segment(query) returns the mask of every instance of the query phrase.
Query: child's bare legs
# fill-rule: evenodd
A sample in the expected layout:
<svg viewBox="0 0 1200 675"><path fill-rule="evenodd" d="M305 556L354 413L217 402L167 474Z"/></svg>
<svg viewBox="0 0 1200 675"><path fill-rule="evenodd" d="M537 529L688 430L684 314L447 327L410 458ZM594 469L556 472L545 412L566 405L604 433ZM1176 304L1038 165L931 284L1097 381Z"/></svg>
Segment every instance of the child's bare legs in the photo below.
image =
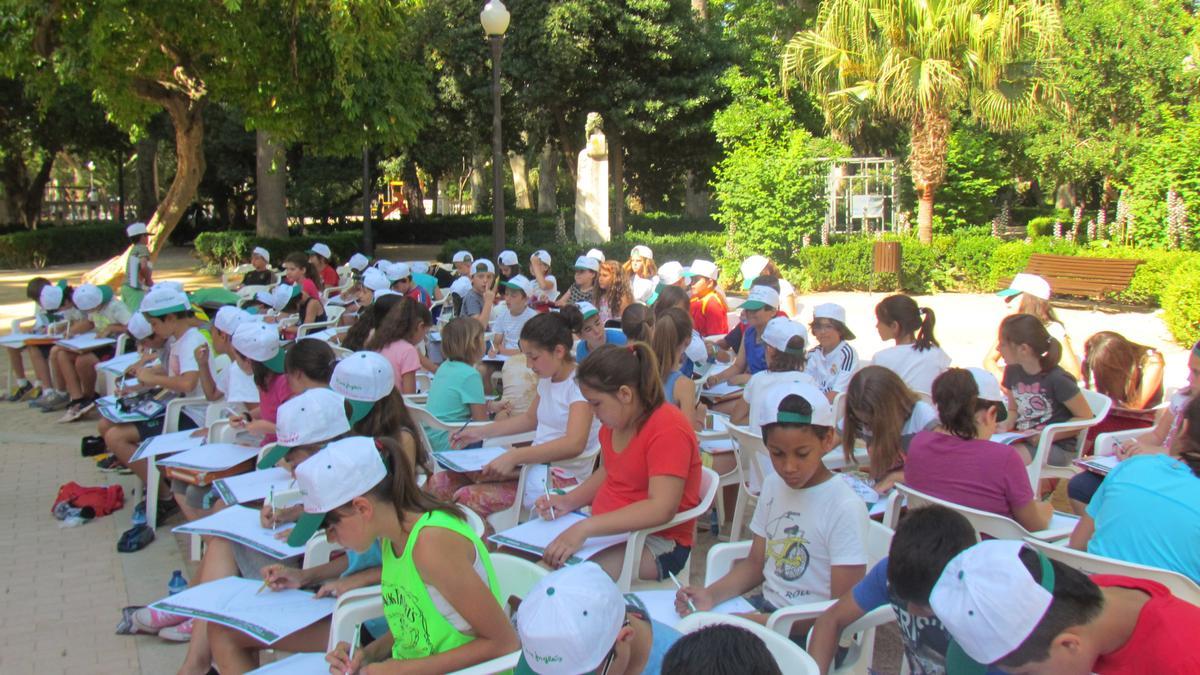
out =
<svg viewBox="0 0 1200 675"><path fill-rule="evenodd" d="M1024 464L1027 465L1031 464L1033 458L1033 454L1029 446L1024 443L1016 443L1011 446L1020 456Z"/></svg>
<svg viewBox="0 0 1200 675"><path fill-rule="evenodd" d="M596 563L615 581L619 578L624 560L626 547L624 543L607 548L594 556L590 560ZM644 580L658 580L658 569L657 562L648 548L643 546L637 578ZM690 582L684 578L679 580L685 585Z"/></svg>
<svg viewBox="0 0 1200 675"><path fill-rule="evenodd" d="M147 480L147 460L141 460L130 464L130 459L135 452L142 439L136 425L130 424L118 424L112 426L104 435L106 447L123 465L128 467L134 474L144 482ZM160 482L159 495L168 495L168 486L162 481L160 473Z"/></svg>
<svg viewBox="0 0 1200 675"><path fill-rule="evenodd" d="M330 627L330 619L326 618L284 638L270 646L268 646L240 631L217 624L209 624L207 628L209 641L216 666L221 675L239 675L259 667L259 651L269 648L287 652L324 652L327 646Z"/></svg>
<svg viewBox="0 0 1200 675"><path fill-rule="evenodd" d="M14 377L21 379L27 379L26 372L24 366L21 349L15 349L10 347L6 349L10 365L10 369Z"/></svg>
<svg viewBox="0 0 1200 675"><path fill-rule="evenodd" d="M733 424L740 425L747 425L749 416L749 404L742 398L736 398L731 401L732 405L729 409L727 414L730 416L730 420ZM724 404L720 404L714 409L721 411Z"/></svg>
<svg viewBox="0 0 1200 675"><path fill-rule="evenodd" d="M52 372L50 364L45 354L37 346L27 350L36 377L42 384L43 388L56 388L52 376Z"/></svg>
<svg viewBox="0 0 1200 675"><path fill-rule="evenodd" d="M206 539L206 547L195 577L192 586L223 578L237 575L239 572L230 541L222 538L213 537ZM208 639L207 622L195 619L191 638L185 659L178 672L179 675L205 675L212 667L212 654Z"/></svg>
<svg viewBox="0 0 1200 675"><path fill-rule="evenodd" d="M75 370L80 384L81 396L94 396L98 393L96 389L97 377L96 365L100 362L95 354L90 352L78 356L75 360Z"/></svg>
<svg viewBox="0 0 1200 675"><path fill-rule="evenodd" d="M735 424L738 423L736 415L739 410L739 405L745 406L745 411L740 414L744 417L748 416L748 407L743 399L739 397L722 401L712 405L711 410L728 415Z"/></svg>
<svg viewBox="0 0 1200 675"><path fill-rule="evenodd" d="M59 375L63 388L72 400L77 400L83 396L76 367L77 355L67 350L56 346L51 349L50 358L55 370Z"/></svg>

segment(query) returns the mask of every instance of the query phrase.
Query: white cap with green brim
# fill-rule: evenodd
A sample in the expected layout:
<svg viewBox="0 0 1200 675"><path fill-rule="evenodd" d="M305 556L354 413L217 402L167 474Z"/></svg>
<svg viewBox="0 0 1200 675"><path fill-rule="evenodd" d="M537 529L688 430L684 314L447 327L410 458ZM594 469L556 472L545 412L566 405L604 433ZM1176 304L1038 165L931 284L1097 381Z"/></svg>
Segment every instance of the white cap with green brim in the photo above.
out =
<svg viewBox="0 0 1200 675"><path fill-rule="evenodd" d="M385 273L377 268L369 268L363 274L363 286L368 289L374 291L381 291L390 288L390 282Z"/></svg>
<svg viewBox="0 0 1200 675"><path fill-rule="evenodd" d="M830 427L834 426L834 412L828 399L815 385L805 382L790 381L777 383L770 386L763 392L762 405L757 411L754 423L761 428L773 424L797 424ZM785 399L793 395L798 396L808 403L811 412L805 414L780 409Z"/></svg>
<svg viewBox="0 0 1200 675"><path fill-rule="evenodd" d="M65 297L64 290L60 285L54 284L44 286L39 295L39 304L44 311L51 312L55 311L61 308Z"/></svg>
<svg viewBox="0 0 1200 675"><path fill-rule="evenodd" d="M584 562L576 565L569 565L542 578L526 595L517 613L516 622L522 650L521 660L514 672L544 675L575 675L597 671L613 648L626 618L626 601L619 588L595 562Z"/></svg>
<svg viewBox="0 0 1200 675"><path fill-rule="evenodd" d="M551 265L552 258L548 251L543 249L539 249L530 256L530 260L537 259L547 266Z"/></svg>
<svg viewBox="0 0 1200 675"><path fill-rule="evenodd" d="M91 284L83 284L74 290L72 296L72 301L75 306L82 311L89 312L108 302L112 299L113 295L112 289L107 286L99 286Z"/></svg>
<svg viewBox="0 0 1200 675"><path fill-rule="evenodd" d="M135 222L127 226L125 230L128 237L132 237L144 235L148 233L148 229L146 224L142 222Z"/></svg>
<svg viewBox="0 0 1200 675"><path fill-rule="evenodd" d="M152 317L159 317L169 314L191 311L192 307L187 295L182 290L166 285L157 284L143 297L140 307L140 311Z"/></svg>
<svg viewBox="0 0 1200 675"><path fill-rule="evenodd" d="M298 466L295 473L297 485L302 495L303 512L288 538L288 545L303 546L322 525L328 513L367 493L388 476L388 471L373 438L357 436L334 441Z"/></svg>
<svg viewBox="0 0 1200 675"><path fill-rule="evenodd" d="M644 245L635 245L631 251L631 257L635 255L644 259L653 260L653 253L651 249Z"/></svg>
<svg viewBox="0 0 1200 675"><path fill-rule="evenodd" d="M658 279L660 284L667 285L673 285L679 282L683 277L684 269L681 263L674 261L668 261L658 268Z"/></svg>
<svg viewBox="0 0 1200 675"><path fill-rule="evenodd" d="M271 293L271 299L270 303L271 308L278 312L284 310L290 301L301 294L302 290L300 285L279 284Z"/></svg>
<svg viewBox="0 0 1200 675"><path fill-rule="evenodd" d="M275 373L283 373L285 354L276 325L255 321L241 323L232 335L232 344L236 351L246 358L262 364Z"/></svg>
<svg viewBox="0 0 1200 675"><path fill-rule="evenodd" d="M134 312L126 325L128 332L137 340L143 340L149 337L153 334L153 329L142 312Z"/></svg>
<svg viewBox="0 0 1200 675"><path fill-rule="evenodd" d="M264 259L268 263L270 263L270 254L268 250L263 247L259 246L252 249L252 256L256 255Z"/></svg>
<svg viewBox="0 0 1200 675"><path fill-rule="evenodd" d="M591 248L585 255L589 257L593 258L600 262L603 262L607 259L603 251L597 248Z"/></svg>
<svg viewBox="0 0 1200 675"><path fill-rule="evenodd" d="M765 268L769 261L765 256L757 255L752 255L745 259L740 266L740 270L743 281L743 289L749 289L752 285L754 279L761 275L762 270Z"/></svg>
<svg viewBox="0 0 1200 675"><path fill-rule="evenodd" d="M394 368L389 360L380 353L371 351L360 351L352 354L338 362L334 369L330 383L331 389L344 397L350 403L352 412L350 424L355 424L366 416L377 402L389 396L395 388Z"/></svg>
<svg viewBox="0 0 1200 675"><path fill-rule="evenodd" d="M522 292L527 298L531 295L533 288L533 282L523 275L516 275L508 280L501 282L501 286Z"/></svg>
<svg viewBox="0 0 1200 675"><path fill-rule="evenodd" d="M598 272L600 268L600 259L585 255L577 258L574 266L576 270L584 270Z"/></svg>
<svg viewBox="0 0 1200 675"><path fill-rule="evenodd" d="M479 259L472 262L470 270L471 275L495 272L495 266L489 259Z"/></svg>
<svg viewBox="0 0 1200 675"><path fill-rule="evenodd" d="M305 252L309 254L315 254L327 259L332 258L332 253L330 247L323 243L317 243Z"/></svg>
<svg viewBox="0 0 1200 675"><path fill-rule="evenodd" d="M982 368L976 367L970 367L966 369L972 375L978 390L978 399L999 404L997 408L996 422L1002 422L1008 419L1007 400L996 377L991 373Z"/></svg>
<svg viewBox="0 0 1200 675"><path fill-rule="evenodd" d="M599 310L591 303L585 301L576 303L585 321L599 314Z"/></svg>
<svg viewBox="0 0 1200 675"><path fill-rule="evenodd" d="M464 250L460 250L455 253L452 258L452 263L472 262L474 259L471 253Z"/></svg>
<svg viewBox="0 0 1200 675"><path fill-rule="evenodd" d="M775 317L769 321L762 333L763 342L780 352L795 355L803 355L809 340L807 331L803 325L786 317ZM800 336L806 344L797 350L790 350L788 345L792 338Z"/></svg>
<svg viewBox="0 0 1200 675"><path fill-rule="evenodd" d="M711 261L700 259L693 261L690 267L682 273L682 277L703 277L714 281L718 278L719 272L719 268Z"/></svg>
<svg viewBox="0 0 1200 675"><path fill-rule="evenodd" d="M345 413L343 396L329 389L317 388L308 390L283 403L277 410L276 421L277 444L264 453L259 461L258 469L272 468L291 448L322 443L350 432L350 424Z"/></svg>
<svg viewBox="0 0 1200 675"><path fill-rule="evenodd" d="M1042 277L1034 274L1018 273L1013 278L1008 288L998 292L997 295L1007 298L1023 293L1044 300L1050 300L1051 290L1049 283Z"/></svg>
<svg viewBox="0 0 1200 675"><path fill-rule="evenodd" d="M499 264L510 266L518 264L519 259L515 251L511 250L504 250L499 253L497 260L498 260Z"/></svg>
<svg viewBox="0 0 1200 675"><path fill-rule="evenodd" d="M384 272L388 280L393 283L411 277L411 269L408 263L402 262L395 262L384 268Z"/></svg>
<svg viewBox="0 0 1200 675"><path fill-rule="evenodd" d="M213 326L222 332L228 335L232 335L240 325L246 322L255 320L254 316L244 310L234 306L228 305L220 308L217 312L213 320Z"/></svg>
<svg viewBox="0 0 1200 675"><path fill-rule="evenodd" d="M368 267L370 260L367 256L361 253L356 253L351 256L347 262L347 264L353 271L362 272Z"/></svg>
<svg viewBox="0 0 1200 675"><path fill-rule="evenodd" d="M741 309L753 311L765 308L778 309L780 301L779 293L774 289L768 286L758 285L751 288L746 301L741 305Z"/></svg>

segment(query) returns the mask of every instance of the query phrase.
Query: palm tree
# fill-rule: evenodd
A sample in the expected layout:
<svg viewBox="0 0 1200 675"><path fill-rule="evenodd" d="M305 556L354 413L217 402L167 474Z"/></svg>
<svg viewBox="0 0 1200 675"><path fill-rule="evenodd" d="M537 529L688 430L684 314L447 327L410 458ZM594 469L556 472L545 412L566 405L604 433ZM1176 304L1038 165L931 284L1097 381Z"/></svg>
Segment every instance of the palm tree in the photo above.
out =
<svg viewBox="0 0 1200 675"><path fill-rule="evenodd" d="M848 134L880 117L894 119L910 131L910 172L919 197L918 230L922 243L932 240L932 210L935 193L945 179L945 163L952 113L963 109L985 127L1000 130L1014 127L1042 109L1066 107L1050 72L1061 35L1060 16L1052 0L825 0L819 12L815 28L797 33L789 42L782 57L782 77L785 88L791 80L799 80L818 97L830 129Z"/></svg>

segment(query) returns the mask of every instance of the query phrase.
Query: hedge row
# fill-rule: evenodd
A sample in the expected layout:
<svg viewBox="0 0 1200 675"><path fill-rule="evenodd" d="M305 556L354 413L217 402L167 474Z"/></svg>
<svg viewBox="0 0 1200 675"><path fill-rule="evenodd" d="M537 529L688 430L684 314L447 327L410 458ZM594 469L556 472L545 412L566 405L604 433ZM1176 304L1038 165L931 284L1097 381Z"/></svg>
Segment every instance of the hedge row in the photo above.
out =
<svg viewBox="0 0 1200 675"><path fill-rule="evenodd" d="M304 251L317 242L328 244L338 262L342 262L362 247L362 232L358 230L329 233L313 236L295 236L284 239L259 237L249 232L237 231L205 232L198 235L194 243L196 254L205 265L222 269L229 268L249 261L251 251L258 246L266 248L271 254L273 264L279 265L287 254L296 251Z"/></svg>
<svg viewBox="0 0 1200 675"><path fill-rule="evenodd" d="M48 265L72 263L109 257L122 252L130 243L124 232L124 227L114 223L75 226L57 226L0 235L0 266L8 268L43 268Z"/></svg>

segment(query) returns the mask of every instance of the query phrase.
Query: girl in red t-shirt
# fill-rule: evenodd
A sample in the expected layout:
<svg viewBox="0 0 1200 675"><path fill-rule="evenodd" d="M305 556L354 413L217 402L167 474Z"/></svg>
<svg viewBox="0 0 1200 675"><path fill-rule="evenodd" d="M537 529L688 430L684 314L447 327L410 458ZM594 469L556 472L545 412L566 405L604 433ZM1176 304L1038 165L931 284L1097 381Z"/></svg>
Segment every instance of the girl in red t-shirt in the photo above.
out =
<svg viewBox="0 0 1200 675"><path fill-rule="evenodd" d="M578 368L577 379L583 395L602 424L599 436L603 464L581 486L566 494L538 498L537 509L542 518L551 519L590 504L592 516L568 528L545 549L544 560L555 567L561 566L591 537L611 535L665 525L680 511L695 507L700 501L701 465L697 438L687 417L676 407L665 403L656 356L646 343L636 342L626 346L604 345L592 352ZM640 579L660 580L683 569L690 553L694 534L694 521L687 521L648 536L637 573ZM616 579L623 563L624 544L608 548L591 558Z"/></svg>

